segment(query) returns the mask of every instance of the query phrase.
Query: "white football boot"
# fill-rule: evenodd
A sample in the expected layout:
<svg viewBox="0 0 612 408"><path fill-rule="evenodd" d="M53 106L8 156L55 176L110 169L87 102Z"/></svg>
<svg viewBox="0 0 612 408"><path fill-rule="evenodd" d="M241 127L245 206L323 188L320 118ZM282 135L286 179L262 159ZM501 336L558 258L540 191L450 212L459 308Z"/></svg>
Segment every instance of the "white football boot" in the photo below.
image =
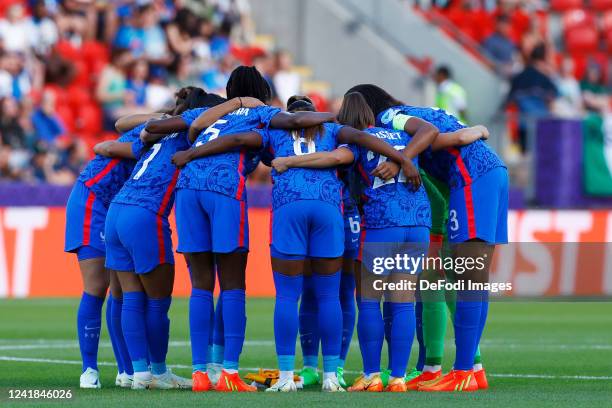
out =
<svg viewBox="0 0 612 408"><path fill-rule="evenodd" d="M96 370L88 367L80 376L80 388L87 389L101 389L101 384L99 378L99 372Z"/></svg>

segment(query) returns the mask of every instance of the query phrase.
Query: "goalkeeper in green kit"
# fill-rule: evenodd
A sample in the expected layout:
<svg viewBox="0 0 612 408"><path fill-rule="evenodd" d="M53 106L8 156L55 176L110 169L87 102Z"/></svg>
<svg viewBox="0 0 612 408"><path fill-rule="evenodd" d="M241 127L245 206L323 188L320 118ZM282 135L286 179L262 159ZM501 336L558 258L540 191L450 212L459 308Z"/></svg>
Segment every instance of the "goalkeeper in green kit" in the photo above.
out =
<svg viewBox="0 0 612 408"><path fill-rule="evenodd" d="M408 390L416 390L424 383L438 379L442 374L441 364L444 352L444 344L447 325L447 308L450 312L451 318L454 318L456 297L454 291L436 290L431 290L420 291L416 308L417 330L417 337L419 345L419 355L416 367L406 378ZM421 176L431 204L432 214L432 219L430 256L450 256L449 250L445 245L447 241L447 229L449 190L445 184L430 176L421 170ZM474 373L479 389L487 389L488 385L485 372L481 363L480 349L478 347L474 360ZM452 271L436 270L423 270L419 279L435 282L441 279L448 281L454 281Z"/></svg>

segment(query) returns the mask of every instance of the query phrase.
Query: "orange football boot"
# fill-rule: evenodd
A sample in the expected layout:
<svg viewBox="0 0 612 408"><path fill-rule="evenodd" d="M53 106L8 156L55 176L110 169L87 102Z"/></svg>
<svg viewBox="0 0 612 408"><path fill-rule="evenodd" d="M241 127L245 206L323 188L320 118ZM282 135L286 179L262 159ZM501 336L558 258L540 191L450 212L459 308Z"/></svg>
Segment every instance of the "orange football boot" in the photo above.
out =
<svg viewBox="0 0 612 408"><path fill-rule="evenodd" d="M406 392L407 390L406 381L402 378L395 378L392 380L390 380L387 386L384 391L387 392Z"/></svg>
<svg viewBox="0 0 612 408"><path fill-rule="evenodd" d="M478 385L474 376L473 370L453 370L440 380L433 383L418 388L419 391L432 392L443 392L464 391L469 392L478 390Z"/></svg>
<svg viewBox="0 0 612 408"><path fill-rule="evenodd" d="M375 375L370 379L366 379L365 376L361 376L355 380L352 386L348 388L348 392L383 392L384 388L380 375Z"/></svg>
<svg viewBox="0 0 612 408"><path fill-rule="evenodd" d="M481 388L482 390L487 389L489 388L488 381L486 375L485 369L484 368L482 369L474 372L474 376L476 380L478 387L479 391Z"/></svg>
<svg viewBox="0 0 612 408"><path fill-rule="evenodd" d="M215 388L216 391L221 392L256 392L257 388L253 386L246 384L240 377L238 373L234 373L232 374L228 373L223 369L218 382Z"/></svg>
<svg viewBox="0 0 612 408"><path fill-rule="evenodd" d="M407 390L416 390L422 385L427 385L423 383L430 382L436 380L442 376L441 369L435 372L425 371L416 377L406 382Z"/></svg>
<svg viewBox="0 0 612 408"><path fill-rule="evenodd" d="M213 386L206 372L197 371L192 374L192 392L200 392L211 391L213 390Z"/></svg>

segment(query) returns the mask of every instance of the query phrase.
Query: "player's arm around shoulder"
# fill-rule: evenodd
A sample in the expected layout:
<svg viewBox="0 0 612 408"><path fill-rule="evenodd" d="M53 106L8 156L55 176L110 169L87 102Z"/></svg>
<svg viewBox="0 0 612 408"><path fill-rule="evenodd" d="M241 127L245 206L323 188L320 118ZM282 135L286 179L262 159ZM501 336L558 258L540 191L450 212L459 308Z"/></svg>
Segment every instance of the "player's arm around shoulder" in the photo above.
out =
<svg viewBox="0 0 612 408"><path fill-rule="evenodd" d="M274 115L270 121L270 126L274 128L289 129L299 129L321 125L327 122L332 122L336 119L334 114L327 112L309 112L303 111L294 113L284 112L279 112L275 115Z"/></svg>
<svg viewBox="0 0 612 408"><path fill-rule="evenodd" d="M236 97L213 107L207 110L201 114L193 121L189 127L189 140L193 143L201 132L210 126L222 117L240 108L255 108L261 106L265 106L265 104L256 98L248 97Z"/></svg>
<svg viewBox="0 0 612 408"><path fill-rule="evenodd" d="M339 147L334 150L329 152L320 152L294 156L276 158L271 162L272 166L278 173L282 173L286 171L290 168L328 168L351 164L354 160L354 156L351 150L345 147Z"/></svg>
<svg viewBox="0 0 612 408"><path fill-rule="evenodd" d="M111 158L130 159L134 159L135 157L132 145L132 142L106 141L98 143L94 146L93 150L95 154Z"/></svg>
<svg viewBox="0 0 612 408"><path fill-rule="evenodd" d="M432 145L432 150L436 151L448 148L467 145L481 139L485 140L489 138L489 131L485 126L477 125L476 126L460 129L454 132L442 133L436 139Z"/></svg>
<svg viewBox="0 0 612 408"><path fill-rule="evenodd" d="M219 137L204 144L194 147L190 149L178 152L173 156L172 161L177 167L181 168L191 161L200 158L217 154L225 153L233 150L242 148L250 150L257 150L261 148L263 143L262 137L257 131L248 132L226 135Z"/></svg>

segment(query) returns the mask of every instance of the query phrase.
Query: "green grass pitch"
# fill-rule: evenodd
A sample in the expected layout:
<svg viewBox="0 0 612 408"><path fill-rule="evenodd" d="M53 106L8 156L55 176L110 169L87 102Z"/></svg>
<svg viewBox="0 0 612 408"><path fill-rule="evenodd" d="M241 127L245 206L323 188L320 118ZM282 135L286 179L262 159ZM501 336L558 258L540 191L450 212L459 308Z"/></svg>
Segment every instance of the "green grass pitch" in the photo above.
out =
<svg viewBox="0 0 612 408"><path fill-rule="evenodd" d="M135 391L119 389L113 386L115 373L112 350L104 328L99 356L103 390L81 390L77 388L80 365L74 324L78 299L37 299L32 300L0 300L0 406L39 406L41 401L8 401L8 389L32 389L71 388L74 393L73 400L60 403L66 406L107 407L137 407L237 406L250 407L329 405L392 407L398 404L438 407L450 406L459 407L481 405L500 407L602 407L612 405L612 303L516 303L493 303L481 347L491 386L489 390L475 393L431 394L412 392L404 394L324 394L312 389L289 395L193 393L189 391ZM272 324L273 299L249 299L247 339L242 356L241 366L248 368L275 366ZM172 332L168 361L179 375L190 376L190 356L186 299L175 299L171 310ZM356 376L360 368L360 358L355 336L347 363L348 381ZM446 351L445 370L451 364L454 352L452 332L449 326ZM411 357L411 368L418 353L414 347ZM58 401L47 404L58 406Z"/></svg>

